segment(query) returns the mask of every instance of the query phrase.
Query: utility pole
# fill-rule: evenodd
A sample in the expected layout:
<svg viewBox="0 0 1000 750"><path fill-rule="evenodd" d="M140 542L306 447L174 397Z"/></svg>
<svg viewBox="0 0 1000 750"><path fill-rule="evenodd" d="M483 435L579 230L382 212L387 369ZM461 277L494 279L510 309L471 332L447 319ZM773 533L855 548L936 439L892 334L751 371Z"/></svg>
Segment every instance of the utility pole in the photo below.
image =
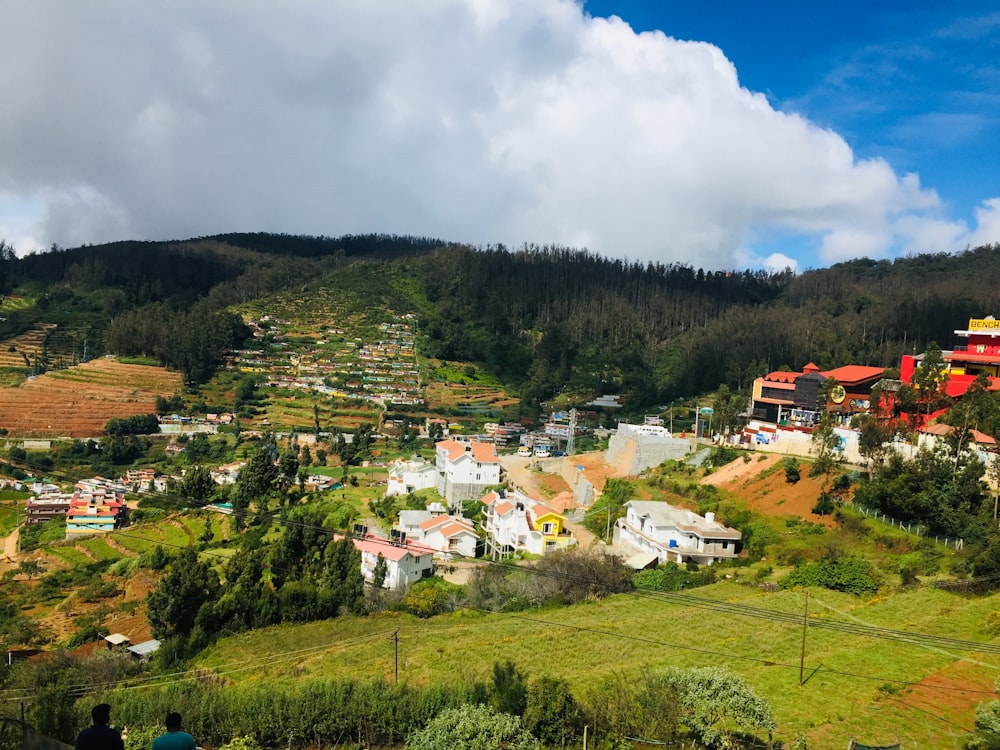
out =
<svg viewBox="0 0 1000 750"><path fill-rule="evenodd" d="M394 671L395 679L395 683L398 684L398 648L399 638L398 639L399 630L398 629L393 632L392 637L394 644L394 663L395 667Z"/></svg>
<svg viewBox="0 0 1000 750"><path fill-rule="evenodd" d="M807 589L806 594L802 636L800 659L800 669L799 682L800 686L804 684L804 661L806 641L806 636L808 624L808 601L809 593Z"/></svg>

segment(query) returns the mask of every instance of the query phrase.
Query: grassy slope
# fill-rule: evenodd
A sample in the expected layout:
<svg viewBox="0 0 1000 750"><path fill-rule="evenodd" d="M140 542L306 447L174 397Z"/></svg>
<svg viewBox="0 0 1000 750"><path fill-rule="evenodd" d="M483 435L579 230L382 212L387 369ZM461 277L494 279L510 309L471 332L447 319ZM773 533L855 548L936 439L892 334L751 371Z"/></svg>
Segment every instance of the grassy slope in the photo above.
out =
<svg viewBox="0 0 1000 750"><path fill-rule="evenodd" d="M621 595L605 601L554 610L507 615L463 611L425 621L395 614L274 628L225 639L203 656L200 665L228 673L233 680L294 680L311 677L345 677L364 679L374 675L393 676L393 651L388 635L399 627L401 677L415 683L486 678L494 662L511 659L530 676L548 675L569 680L577 694L584 694L605 675L671 666L723 665L743 674L772 705L779 725L775 736L789 741L802 734L821 747L844 746L851 737L888 742L896 737L921 747L954 747L961 727L972 728L974 703L989 700L1000 657L941 650L813 628L809 629L806 651L806 684L798 686L801 625L713 612L691 601L683 605L661 598ZM986 616L999 606L1000 597L970 598L926 587L868 601L828 591L815 591L810 598L811 618L828 618L961 639L989 640L980 631ZM727 582L694 592L697 596L787 612L802 613L805 597L799 590L771 594ZM958 677L961 691L906 687L921 680L940 685ZM238 664L242 671L229 672L228 667Z"/></svg>

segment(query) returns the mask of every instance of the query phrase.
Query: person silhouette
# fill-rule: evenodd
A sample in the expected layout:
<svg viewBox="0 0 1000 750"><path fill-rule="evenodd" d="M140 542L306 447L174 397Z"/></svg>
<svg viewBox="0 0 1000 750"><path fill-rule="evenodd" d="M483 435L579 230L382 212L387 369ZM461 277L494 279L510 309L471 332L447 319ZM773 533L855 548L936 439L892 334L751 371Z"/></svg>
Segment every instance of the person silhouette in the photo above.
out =
<svg viewBox="0 0 1000 750"><path fill-rule="evenodd" d="M119 732L110 726L111 705L103 702L92 709L91 714L93 724L79 733L75 745L75 750L124 750L124 742Z"/></svg>
<svg viewBox="0 0 1000 750"><path fill-rule="evenodd" d="M192 735L182 730L182 716L176 712L170 712L165 719L166 732L154 739L151 745L151 750L196 750L196 744Z"/></svg>

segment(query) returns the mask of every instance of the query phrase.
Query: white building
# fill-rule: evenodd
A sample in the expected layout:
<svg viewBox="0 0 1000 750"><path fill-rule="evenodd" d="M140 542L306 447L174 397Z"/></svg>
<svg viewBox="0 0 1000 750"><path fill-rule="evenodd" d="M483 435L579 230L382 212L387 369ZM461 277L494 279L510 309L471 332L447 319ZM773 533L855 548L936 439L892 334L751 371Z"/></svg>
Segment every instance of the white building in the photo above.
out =
<svg viewBox="0 0 1000 750"><path fill-rule="evenodd" d="M461 516L442 515L435 518L430 519L420 524L421 535L419 538L422 543L436 551L439 555L448 559L455 557L471 558L475 557L478 539L473 522Z"/></svg>
<svg viewBox="0 0 1000 750"><path fill-rule="evenodd" d="M403 510L399 512L398 520L394 527L399 531L406 534L406 538L418 541L422 541L422 532L420 525L424 522L446 514L447 510L439 501L428 504L426 510Z"/></svg>
<svg viewBox="0 0 1000 750"><path fill-rule="evenodd" d="M716 560L734 558L737 554L741 536L739 531L724 526L715 520L714 513L709 512L703 517L691 511L656 501L631 501L626 504L626 516L615 523L613 545L627 557L639 553L656 553L660 563L671 561L681 564L691 560L700 564L710 564Z"/></svg>
<svg viewBox="0 0 1000 750"><path fill-rule="evenodd" d="M388 482L386 494L390 496L404 495L421 490L435 488L437 483L437 471L435 465L418 456L408 460L400 459L392 463L388 470Z"/></svg>
<svg viewBox="0 0 1000 750"><path fill-rule="evenodd" d="M361 539L353 539L354 546L361 552L361 572L364 579L369 584L373 583L375 570L380 554L386 563L386 574L382 588L393 589L408 586L422 579L433 575L433 550L419 543L408 540L399 544L370 534Z"/></svg>
<svg viewBox="0 0 1000 750"><path fill-rule="evenodd" d="M479 497L487 487L500 483L501 465L493 444L476 441L461 441L450 439L435 443L437 481L436 486L438 493L448 501L450 507L458 507L463 501Z"/></svg>
<svg viewBox="0 0 1000 750"><path fill-rule="evenodd" d="M491 492L482 498L485 519L483 527L487 537L487 553L495 555L504 555L519 552L542 555L575 545L576 540L572 533L564 529L564 517L540 502L517 492Z"/></svg>

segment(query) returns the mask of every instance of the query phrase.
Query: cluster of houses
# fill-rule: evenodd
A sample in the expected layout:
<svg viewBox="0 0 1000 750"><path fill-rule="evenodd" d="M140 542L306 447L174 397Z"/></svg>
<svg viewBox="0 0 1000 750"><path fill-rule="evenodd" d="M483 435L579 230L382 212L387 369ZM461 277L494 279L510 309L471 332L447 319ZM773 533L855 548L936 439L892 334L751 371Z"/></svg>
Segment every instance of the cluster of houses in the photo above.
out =
<svg viewBox="0 0 1000 750"><path fill-rule="evenodd" d="M243 372L261 374L261 384L272 387L310 390L324 395L348 399L360 399L386 404L422 405L415 351L414 315L406 314L379 326L379 338L371 343L358 338L343 341L344 330L329 327L304 350L289 344L287 333L292 323L265 315L248 323L256 339L270 341L269 349L254 348L239 351L230 359L230 365Z"/></svg>
<svg viewBox="0 0 1000 750"><path fill-rule="evenodd" d="M572 547L578 542L566 525L565 515L524 493L501 489L500 463L493 444L474 440L447 439L436 443L434 464L419 457L399 460L390 465L387 494L398 495L434 488L448 503L431 503L426 510L402 510L389 539L381 539L365 532L354 542L362 552L362 574L371 583L380 554L388 571L382 586L389 588L408 585L432 574L435 559L446 561L485 555L496 559L520 553L541 556ZM711 512L703 516L664 502L632 501L626 504L626 514L614 524L613 549L637 570L666 562L707 564L736 557L740 549L741 533L718 522ZM477 498L483 505L481 537L472 521L462 516L462 503Z"/></svg>
<svg viewBox="0 0 1000 750"><path fill-rule="evenodd" d="M114 530L128 525L128 510L125 500L125 493L130 489L127 485L100 477L77 481L73 492L62 492L50 485L45 485L42 492L34 495L27 501L26 524L37 524L58 516L66 516L66 539Z"/></svg>
<svg viewBox="0 0 1000 750"><path fill-rule="evenodd" d="M417 456L398 460L389 467L386 495L395 496L434 488L445 502L431 502L425 510L402 510L388 539L360 529L351 538L361 554L364 579L373 582L380 559L385 567L384 587L391 588L406 586L434 574L434 562L489 556L495 559L520 554L541 556L569 548L578 543L563 513L521 492L503 489L500 461L493 443L470 440L447 439L436 443L434 463ZM626 516L615 523L614 549L638 568L669 561L708 563L737 556L740 540L739 532L719 524L710 513L703 517L662 502L628 502ZM72 492L63 492L53 485L35 484L33 497L27 501L27 523L35 524L63 514L67 518L66 538L110 531L128 525L127 492L165 491L169 479L150 469L130 470L117 481L98 477L77 482ZM219 485L235 481L242 463L214 468L213 477ZM462 514L463 505L472 500L482 504L482 523L480 528Z"/></svg>

